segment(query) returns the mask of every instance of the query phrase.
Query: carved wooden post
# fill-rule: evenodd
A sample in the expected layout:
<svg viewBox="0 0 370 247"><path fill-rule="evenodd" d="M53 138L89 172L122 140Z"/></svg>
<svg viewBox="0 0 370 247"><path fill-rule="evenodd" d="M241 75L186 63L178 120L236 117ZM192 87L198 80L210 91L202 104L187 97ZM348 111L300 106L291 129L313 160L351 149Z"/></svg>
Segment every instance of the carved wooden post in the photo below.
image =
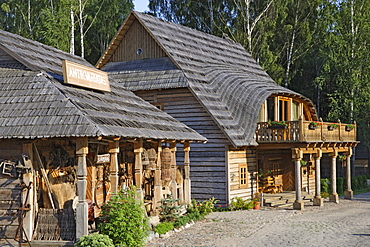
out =
<svg viewBox="0 0 370 247"><path fill-rule="evenodd" d="M35 216L35 209L34 205L36 193L35 192L34 179L33 175L34 175L33 167L32 165L31 171L28 173L23 174L23 182L28 186L29 186L31 181L31 185L28 192L25 190L22 194L22 201L24 204L29 206L29 211L27 212L23 221L23 226L26 236L25 240L26 239L31 240L34 228ZM33 158L33 154L32 143L26 143L28 144L23 144L23 153L27 155L29 159L29 163L30 161L32 164ZM25 201L27 196L27 192L28 193L28 197L27 201Z"/></svg>
<svg viewBox="0 0 370 247"><path fill-rule="evenodd" d="M299 141L303 142L305 139L305 135L306 131L304 129L303 121L303 117L304 116L300 115L299 120Z"/></svg>
<svg viewBox="0 0 370 247"><path fill-rule="evenodd" d="M86 156L88 153L88 137L78 138L76 141L76 151L78 167L77 172L77 187L78 201L76 209L76 237L77 239L85 235L88 235L88 205L86 201L87 177L87 173Z"/></svg>
<svg viewBox="0 0 370 247"><path fill-rule="evenodd" d="M322 150L317 150L317 152L315 155L315 196L313 200L313 205L316 206L323 206L323 198L321 198L321 166Z"/></svg>
<svg viewBox="0 0 370 247"><path fill-rule="evenodd" d="M353 198L353 192L351 188L351 164L350 159L352 155L352 148L349 148L349 151L347 155L346 153L346 183L347 187L344 193L344 198L352 200Z"/></svg>
<svg viewBox="0 0 370 247"><path fill-rule="evenodd" d="M138 143L137 141L134 145L135 161L135 183L137 195L142 202L143 199L143 193L142 189L143 175L142 156L143 148L143 141L141 138Z"/></svg>
<svg viewBox="0 0 370 247"><path fill-rule="evenodd" d="M162 146L161 142L158 143L157 158L157 162L155 170L154 179L154 193L153 204L153 208L156 215L158 212L157 207L160 206L161 202L162 196L161 169L161 160Z"/></svg>
<svg viewBox="0 0 370 247"><path fill-rule="evenodd" d="M187 204L191 202L191 189L190 170L190 144L189 142L185 142L184 145L184 200L185 204Z"/></svg>
<svg viewBox="0 0 370 247"><path fill-rule="evenodd" d="M170 178L171 178L169 186L171 191L172 196L174 199L178 199L177 189L176 178L176 168L177 170L176 161L176 153L177 149L176 146L176 142L172 142L170 145L171 157L171 167L170 174L171 172Z"/></svg>
<svg viewBox="0 0 370 247"><path fill-rule="evenodd" d="M293 149L293 153L292 155L295 162L295 182L296 198L295 202L293 204L293 209L299 210L303 210L304 208L304 202L302 201L301 194L301 160L303 157L303 153L301 150L297 149Z"/></svg>
<svg viewBox="0 0 370 247"><path fill-rule="evenodd" d="M332 202L338 203L339 202L339 198L337 193L336 168L336 158L338 154L338 151L334 149L333 153L331 153L329 154L331 158L331 176L330 180L331 188L331 193L329 197L329 201Z"/></svg>
<svg viewBox="0 0 370 247"><path fill-rule="evenodd" d="M110 178L112 195L113 195L117 194L118 190L118 185L119 181L118 172L119 171L118 164L119 143L119 142L120 141L116 141L112 142L109 142L109 146L110 162Z"/></svg>

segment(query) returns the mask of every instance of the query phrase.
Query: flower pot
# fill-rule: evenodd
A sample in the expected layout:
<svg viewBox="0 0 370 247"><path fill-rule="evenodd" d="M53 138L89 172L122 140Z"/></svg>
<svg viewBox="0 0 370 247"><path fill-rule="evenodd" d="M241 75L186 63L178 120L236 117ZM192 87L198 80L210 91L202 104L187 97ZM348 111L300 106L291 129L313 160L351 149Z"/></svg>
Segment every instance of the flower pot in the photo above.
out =
<svg viewBox="0 0 370 247"><path fill-rule="evenodd" d="M318 129L316 128L318 127L313 124L309 124L308 128L311 130L313 130Z"/></svg>
<svg viewBox="0 0 370 247"><path fill-rule="evenodd" d="M353 130L353 128L346 126L345 127L345 131L349 131L348 132L352 130Z"/></svg>
<svg viewBox="0 0 370 247"><path fill-rule="evenodd" d="M260 202L254 202L254 208L252 209L256 210L259 210L260 208Z"/></svg>
<svg viewBox="0 0 370 247"><path fill-rule="evenodd" d="M333 131L335 128L332 126L328 126L327 129L328 127L328 131Z"/></svg>

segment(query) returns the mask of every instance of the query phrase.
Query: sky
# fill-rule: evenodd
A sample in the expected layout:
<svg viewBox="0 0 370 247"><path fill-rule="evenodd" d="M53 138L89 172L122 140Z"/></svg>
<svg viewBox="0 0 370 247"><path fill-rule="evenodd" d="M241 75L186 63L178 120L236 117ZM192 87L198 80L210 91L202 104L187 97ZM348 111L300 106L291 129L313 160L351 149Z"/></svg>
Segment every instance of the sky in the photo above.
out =
<svg viewBox="0 0 370 247"><path fill-rule="evenodd" d="M134 9L139 12L143 12L149 10L148 8L149 0L133 0L133 2L135 6L135 8Z"/></svg>

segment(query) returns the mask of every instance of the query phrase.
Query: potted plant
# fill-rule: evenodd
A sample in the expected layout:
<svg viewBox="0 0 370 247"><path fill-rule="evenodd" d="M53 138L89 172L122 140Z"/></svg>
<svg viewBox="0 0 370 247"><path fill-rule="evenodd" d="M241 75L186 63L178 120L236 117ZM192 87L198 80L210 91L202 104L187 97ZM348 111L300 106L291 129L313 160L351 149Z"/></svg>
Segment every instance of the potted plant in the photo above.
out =
<svg viewBox="0 0 370 247"><path fill-rule="evenodd" d="M310 130L313 130L317 128L321 125L322 125L322 123L317 121L313 121L311 122L310 122L308 127L309 127Z"/></svg>
<svg viewBox="0 0 370 247"><path fill-rule="evenodd" d="M288 125L285 121L268 121L268 128L271 129L286 129Z"/></svg>
<svg viewBox="0 0 370 247"><path fill-rule="evenodd" d="M339 125L335 123L331 123L333 124L328 125L328 130L331 131L337 128L338 126Z"/></svg>
<svg viewBox="0 0 370 247"><path fill-rule="evenodd" d="M348 132L354 129L355 127L355 126L351 124L347 124L345 127L345 131L349 131Z"/></svg>
<svg viewBox="0 0 370 247"><path fill-rule="evenodd" d="M260 201L258 199L254 199L253 202L254 204L253 209L255 210L259 210L260 208Z"/></svg>

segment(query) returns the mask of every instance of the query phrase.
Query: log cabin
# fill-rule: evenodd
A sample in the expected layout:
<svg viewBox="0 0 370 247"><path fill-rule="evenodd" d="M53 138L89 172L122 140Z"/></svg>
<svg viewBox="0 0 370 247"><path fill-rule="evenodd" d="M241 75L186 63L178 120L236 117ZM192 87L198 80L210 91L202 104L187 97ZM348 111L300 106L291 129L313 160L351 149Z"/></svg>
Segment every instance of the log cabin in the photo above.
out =
<svg viewBox="0 0 370 247"><path fill-rule="evenodd" d="M304 207L302 191L314 195L314 205L322 205L323 201L320 191L320 166L323 155L329 157L329 165L332 172L330 201L338 202L338 195L336 189L336 159L339 154L347 157L347 168L350 169L350 159L353 147L357 145L355 124L330 123L322 121L317 115L313 102L303 95L278 85L269 76L242 46L228 38L221 38L145 14L133 11L121 26L105 52L95 66L106 72L127 89L166 112L204 136L209 140L206 144L196 144L192 147L191 160L191 172L192 199L203 200L213 197L218 199L220 204L228 204L235 197L246 199L252 198L261 194L294 191L295 199L293 206L296 210ZM347 175L347 197L351 198L352 194L350 176ZM346 126L351 129L346 132Z"/></svg>
<svg viewBox="0 0 370 247"><path fill-rule="evenodd" d="M190 141L207 141L204 137L182 123L127 90L83 59L37 42L0 30L0 206L0 239L16 239L20 241L73 241L88 233L89 225L99 213L101 206L115 193L130 186L135 186L139 198L143 200L149 216L157 214L161 199L170 194L184 203L190 203L189 159ZM176 163L176 144L180 144L183 163Z"/></svg>

